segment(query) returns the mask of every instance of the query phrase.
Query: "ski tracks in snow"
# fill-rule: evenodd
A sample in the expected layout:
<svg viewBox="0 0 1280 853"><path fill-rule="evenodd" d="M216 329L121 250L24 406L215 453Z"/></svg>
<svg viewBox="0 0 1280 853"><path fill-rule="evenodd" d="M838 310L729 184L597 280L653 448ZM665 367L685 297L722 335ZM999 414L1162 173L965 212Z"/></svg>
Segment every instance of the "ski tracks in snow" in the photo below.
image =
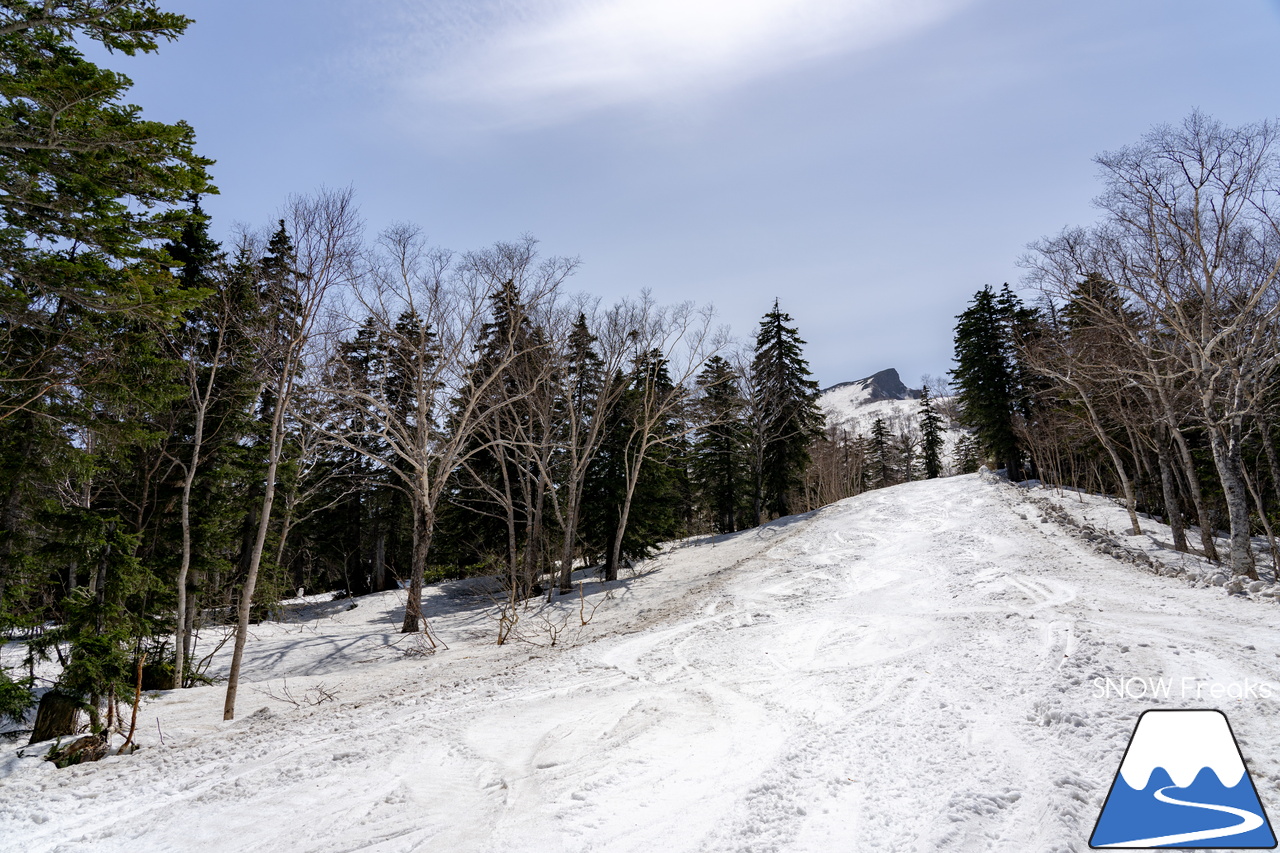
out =
<svg viewBox="0 0 1280 853"><path fill-rule="evenodd" d="M1024 850L1043 839L1046 816L1054 812L1074 830L1084 825L1075 790L1054 802L1058 784L1040 785L1047 770L1079 787L1066 751L1037 715L1036 688L1061 679L1061 670L1078 644L1072 619L1057 610L1077 598L1071 584L1038 575L1033 553L1018 562L1018 533L1000 528L1008 513L987 524L995 489L975 505L920 483L912 496L880 491L817 513L800 535L781 538L713 590L701 618L618 645L599 659L650 685L651 692L714 696L721 728L743 742L759 736L744 720L775 720L778 738L773 761L737 795L695 849L761 851L837 849L880 850ZM1025 565L1025 571L1008 572L1009 564Z"/></svg>
<svg viewBox="0 0 1280 853"><path fill-rule="evenodd" d="M877 490L804 516L670 550L594 617L589 641L567 648L499 647L451 638L452 650L430 658L380 659L343 671L304 661L305 670L341 681L340 703L259 712L102 765L0 777L0 851L168 850L410 853L421 850L711 853L793 851L1082 851L1138 713L1153 700L1096 696L1094 678L1153 675L1280 680L1271 648L1280 646L1276 608L1213 596L1100 556L1046 521L1017 488L964 476ZM1280 722L1273 701L1231 716L1264 800L1277 792ZM214 692L192 690L158 704L159 713L214 714ZM473 636L478 614L460 616L453 637ZM1206 703L1165 701L1163 707L1204 707Z"/></svg>

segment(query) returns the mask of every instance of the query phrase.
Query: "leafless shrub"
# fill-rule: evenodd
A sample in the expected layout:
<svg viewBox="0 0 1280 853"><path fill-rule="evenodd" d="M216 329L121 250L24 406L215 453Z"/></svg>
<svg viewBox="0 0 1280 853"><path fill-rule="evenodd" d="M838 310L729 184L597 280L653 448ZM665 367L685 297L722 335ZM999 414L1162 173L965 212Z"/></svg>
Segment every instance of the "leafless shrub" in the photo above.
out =
<svg viewBox="0 0 1280 853"><path fill-rule="evenodd" d="M255 691L274 700L291 705L295 708L310 707L315 707L327 702L337 701L336 689L329 689L325 684L319 683L307 689L297 696L284 678L279 688L255 689Z"/></svg>

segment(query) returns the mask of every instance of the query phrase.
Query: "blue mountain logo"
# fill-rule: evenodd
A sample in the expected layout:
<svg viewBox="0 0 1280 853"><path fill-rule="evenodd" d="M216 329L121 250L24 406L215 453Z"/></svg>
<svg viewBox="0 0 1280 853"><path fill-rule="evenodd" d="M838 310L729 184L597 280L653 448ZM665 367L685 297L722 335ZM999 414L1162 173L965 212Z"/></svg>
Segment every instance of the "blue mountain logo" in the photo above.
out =
<svg viewBox="0 0 1280 853"><path fill-rule="evenodd" d="M1148 710L1141 715L1089 842L1091 848L1197 848L1272 849L1278 845L1225 715L1215 710Z"/></svg>

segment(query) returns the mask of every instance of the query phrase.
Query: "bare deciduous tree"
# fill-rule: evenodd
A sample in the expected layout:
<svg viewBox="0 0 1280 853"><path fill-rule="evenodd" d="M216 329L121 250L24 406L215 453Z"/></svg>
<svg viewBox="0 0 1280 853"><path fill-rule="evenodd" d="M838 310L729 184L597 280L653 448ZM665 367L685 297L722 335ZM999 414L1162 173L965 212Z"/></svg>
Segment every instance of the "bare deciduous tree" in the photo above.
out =
<svg viewBox="0 0 1280 853"><path fill-rule="evenodd" d="M345 334L361 323L367 324L387 354L387 370L372 381L353 372L338 356L342 335L330 335L326 391L359 415L340 423L329 421L324 424L332 440L386 468L396 485L409 499L412 514L413 548L403 632L412 634L422 628L421 594L439 503L452 473L490 443L475 440L497 412L521 399L521 394L494 395L505 371L520 355L513 341L497 348L497 358L478 371L473 360L483 336L490 294L509 281L518 285L526 306L554 299L561 283L577 265L573 260L554 258L537 263L536 242L531 238L456 257L448 252L430 248L416 228L398 225L384 233L364 269L365 283L344 308Z"/></svg>
<svg viewBox="0 0 1280 853"><path fill-rule="evenodd" d="M1277 327L1280 311L1280 211L1280 126L1267 122L1230 129L1196 111L1177 127L1157 127L1138 144L1099 156L1106 188L1097 203L1104 213L1103 223L1089 229L1075 229L1034 245L1028 261L1034 279L1062 291L1090 274L1114 284L1126 307L1139 321L1116 327L1127 332L1133 357L1125 368L1135 380L1156 393L1172 436L1186 462L1189 455L1180 437L1170 390L1186 388L1194 400L1195 422L1206 430L1216 471L1225 496L1230 524L1230 566L1235 574L1255 575L1249 541L1249 497L1243 469L1242 444L1256 389L1269 382L1280 362Z"/></svg>
<svg viewBox="0 0 1280 853"><path fill-rule="evenodd" d="M359 247L360 225L351 190L323 191L313 197L295 197L288 205L285 222L295 250L294 270L288 273L294 303L289 321L271 324L266 348L270 356L272 418L268 436L265 484L257 528L238 605L236 636L224 705L224 719L233 719L238 685L253 598L271 516L278 471L285 442L286 421L302 371L307 367L308 346L329 292L352 282L352 265Z"/></svg>

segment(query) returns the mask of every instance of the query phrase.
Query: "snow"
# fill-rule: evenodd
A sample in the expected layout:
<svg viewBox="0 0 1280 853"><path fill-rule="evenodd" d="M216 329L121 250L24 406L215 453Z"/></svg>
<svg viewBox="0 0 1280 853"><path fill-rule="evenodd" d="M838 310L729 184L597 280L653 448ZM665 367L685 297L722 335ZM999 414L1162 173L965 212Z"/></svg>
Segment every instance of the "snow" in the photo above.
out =
<svg viewBox="0 0 1280 853"><path fill-rule="evenodd" d="M870 437L876 420L881 419L892 436L910 435L919 444L921 407L920 399L889 399L871 400L874 391L862 381L829 388L819 396L817 402L826 419L828 425L837 427L850 437L857 436ZM944 416L942 437L943 443L941 454L944 464L954 464L957 443L965 434L964 430ZM952 398L944 397L932 402L936 411L942 412L949 408Z"/></svg>
<svg viewBox="0 0 1280 853"><path fill-rule="evenodd" d="M1102 518L1114 502L1025 488L973 475L881 489L750 531L677 543L616 584L585 583L583 596L520 619L518 642L496 646L495 603L472 583L433 587L424 600L440 649L397 633L404 593L296 604L292 621L257 626L248 646L238 720L222 723L219 687L153 694L141 706L139 752L61 771L39 759L43 746L0 751L0 851L655 851L1083 851L1139 714L1149 708L1222 708L1230 718L1263 804L1280 813L1280 610L1272 597L1233 595L1116 558L1045 507L1075 503ZM1138 694L1141 679L1169 679L1169 695ZM1155 541L1169 535L1149 521Z"/></svg>
<svg viewBox="0 0 1280 853"><path fill-rule="evenodd" d="M1140 721L1120 769L1126 783L1135 790L1144 790L1155 767L1164 767L1176 787L1189 787L1203 768L1211 769L1225 787L1235 787L1246 772L1235 745L1226 718L1218 712L1208 711L1153 711L1144 715Z"/></svg>

